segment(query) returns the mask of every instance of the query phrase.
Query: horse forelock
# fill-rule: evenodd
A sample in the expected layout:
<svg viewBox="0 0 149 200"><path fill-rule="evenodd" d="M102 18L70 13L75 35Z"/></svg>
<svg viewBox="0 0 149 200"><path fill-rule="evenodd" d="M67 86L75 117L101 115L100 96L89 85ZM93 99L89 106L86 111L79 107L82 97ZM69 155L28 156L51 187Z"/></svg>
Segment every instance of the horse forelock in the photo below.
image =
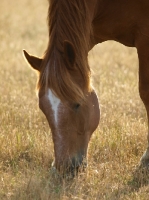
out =
<svg viewBox="0 0 149 200"><path fill-rule="evenodd" d="M87 56L89 48L91 27L88 10L86 3L86 0L49 0L48 25L49 23L49 41L46 53L45 54L42 65L42 69L40 75L38 83L38 87L40 88L44 85L45 86L49 86L56 94L61 100L64 100L80 102L84 97L84 91L90 91L90 70L87 59ZM65 40L70 41L73 45L75 51L76 57L75 65L77 66L77 69L81 76L83 83L84 88L80 87L72 77L72 74L70 73L63 57L64 49L63 43Z"/></svg>

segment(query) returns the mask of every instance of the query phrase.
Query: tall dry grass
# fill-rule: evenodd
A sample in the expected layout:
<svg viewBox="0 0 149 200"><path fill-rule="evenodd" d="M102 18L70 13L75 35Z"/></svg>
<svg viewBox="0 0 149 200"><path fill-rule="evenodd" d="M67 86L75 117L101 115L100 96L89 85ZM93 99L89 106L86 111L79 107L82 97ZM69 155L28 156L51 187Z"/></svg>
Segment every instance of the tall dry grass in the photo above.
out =
<svg viewBox="0 0 149 200"><path fill-rule="evenodd" d="M38 100L35 94L36 75L26 64L22 56L22 49L25 48L31 53L41 56L46 48L48 39L46 19L48 4L47 0L20 0L11 1L7 0L1 0L0 3L0 199L25 200L37 200L60 199L65 200L69 199L104 200L147 200L149 197L149 178L148 173L137 168L137 165L147 145L146 135L147 131L146 115L144 107L139 97L138 90L138 63L136 50L132 48L127 48L115 42L107 42L96 47L90 52L89 57L90 65L93 71L93 83L99 96L101 109L101 119L100 124L93 136L90 143L88 155L89 166L86 172L81 174L73 180L61 180L50 168L53 158L53 146L51 138L51 134L44 116L38 109Z"/></svg>

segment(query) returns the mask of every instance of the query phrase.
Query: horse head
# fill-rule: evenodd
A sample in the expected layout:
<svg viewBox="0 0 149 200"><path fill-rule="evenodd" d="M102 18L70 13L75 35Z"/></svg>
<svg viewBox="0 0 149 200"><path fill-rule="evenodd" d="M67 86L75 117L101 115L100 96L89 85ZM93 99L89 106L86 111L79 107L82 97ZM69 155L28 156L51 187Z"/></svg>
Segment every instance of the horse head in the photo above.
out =
<svg viewBox="0 0 149 200"><path fill-rule="evenodd" d="M53 88L52 85L48 85L47 87L43 86L38 90L39 106L42 111L45 115L51 129L54 146L55 160L53 165L60 171L64 173L70 172L73 173L77 171L81 165L85 163L89 141L92 134L98 126L100 114L99 109L98 99L96 94L93 88L89 91L82 90L84 94L84 98L79 102L72 100L61 98ZM70 67L71 64L72 68L75 64L75 52L71 43L65 41L63 59L65 59L66 67L68 71L74 71ZM43 60L34 56L29 55L25 50L24 55L31 67L39 72L39 77L41 72L41 68ZM83 87L83 80L81 80L81 75L78 73L71 73L71 78L75 80L77 84ZM53 76L53 74L49 74L49 76ZM68 67L66 66L68 62ZM56 77L57 79L60 77Z"/></svg>

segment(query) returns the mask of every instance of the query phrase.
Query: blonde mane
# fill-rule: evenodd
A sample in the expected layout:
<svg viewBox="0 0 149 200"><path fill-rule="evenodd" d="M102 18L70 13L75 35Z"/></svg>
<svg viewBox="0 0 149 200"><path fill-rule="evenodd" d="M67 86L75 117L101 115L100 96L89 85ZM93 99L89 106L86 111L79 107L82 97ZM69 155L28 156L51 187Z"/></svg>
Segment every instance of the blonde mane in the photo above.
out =
<svg viewBox="0 0 149 200"><path fill-rule="evenodd" d="M85 91L90 91L90 69L88 64L87 57L89 49L91 30L91 24L89 16L89 12L86 4L86 0L49 0L48 24L49 26L49 41L47 49L45 53L43 61L40 75L38 83L38 88L45 87L50 87L56 94L61 100L67 100L73 102L81 102L84 97ZM68 65L66 68L66 63L63 56L64 52L64 40L71 42L74 48L75 54L75 66L77 66L77 72L70 65L70 70L68 70ZM83 88L76 81L73 77L73 70L75 74L79 73L83 82Z"/></svg>

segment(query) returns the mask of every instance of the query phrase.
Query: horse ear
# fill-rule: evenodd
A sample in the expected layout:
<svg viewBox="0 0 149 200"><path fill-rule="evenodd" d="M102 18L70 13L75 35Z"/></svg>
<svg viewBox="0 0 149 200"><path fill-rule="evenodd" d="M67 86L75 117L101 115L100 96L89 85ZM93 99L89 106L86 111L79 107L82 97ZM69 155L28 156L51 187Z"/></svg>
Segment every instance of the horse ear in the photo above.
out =
<svg viewBox="0 0 149 200"><path fill-rule="evenodd" d="M33 68L38 71L40 71L41 63L42 63L42 59L34 56L29 55L24 49L23 52L26 59L31 66Z"/></svg>
<svg viewBox="0 0 149 200"><path fill-rule="evenodd" d="M64 43L64 53L66 60L68 60L71 65L74 65L76 57L76 56L73 44L70 42L65 40Z"/></svg>

